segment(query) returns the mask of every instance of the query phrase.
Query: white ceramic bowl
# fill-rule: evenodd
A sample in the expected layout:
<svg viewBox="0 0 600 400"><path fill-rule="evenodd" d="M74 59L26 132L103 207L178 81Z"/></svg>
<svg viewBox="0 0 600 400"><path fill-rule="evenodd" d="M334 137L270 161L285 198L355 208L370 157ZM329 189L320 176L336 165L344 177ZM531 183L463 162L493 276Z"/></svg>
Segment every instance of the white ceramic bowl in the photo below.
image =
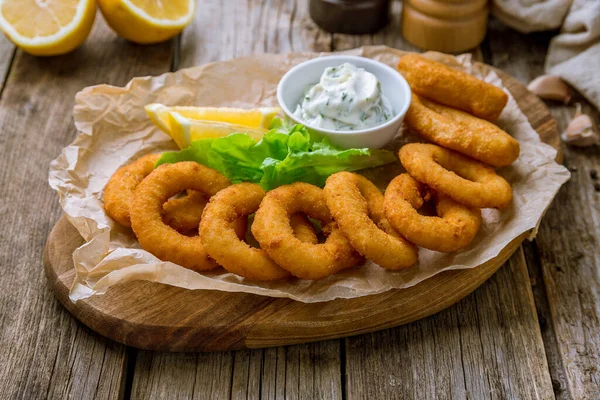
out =
<svg viewBox="0 0 600 400"><path fill-rule="evenodd" d="M411 91L409 85L399 72L380 62L365 57L338 55L333 55L315 58L295 66L286 73L278 84L277 93L278 102L286 115L293 121L303 124L315 132L328 136L334 144L344 148L380 148L384 146L393 138L400 128L402 121L411 101ZM346 62L351 63L375 75L381 83L382 92L390 102L394 113L392 119L381 125L366 129L350 131L338 131L312 126L297 118L293 114L297 106L301 101L307 88L318 83L325 68L338 66Z"/></svg>

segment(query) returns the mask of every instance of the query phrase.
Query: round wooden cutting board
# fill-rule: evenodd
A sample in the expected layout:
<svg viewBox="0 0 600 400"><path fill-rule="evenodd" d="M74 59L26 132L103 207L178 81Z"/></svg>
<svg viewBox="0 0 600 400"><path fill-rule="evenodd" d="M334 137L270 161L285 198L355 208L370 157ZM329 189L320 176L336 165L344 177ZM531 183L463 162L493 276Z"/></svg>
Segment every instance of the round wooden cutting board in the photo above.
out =
<svg viewBox="0 0 600 400"><path fill-rule="evenodd" d="M78 319L93 330L118 342L143 349L177 351L214 351L287 345L366 333L407 323L433 314L455 303L473 291L494 274L521 244L526 234L514 239L496 258L476 268L441 273L412 287L354 299L341 299L328 302L307 304L287 299L272 298L249 294L213 291L187 290L166 285L141 281L130 282L112 287L106 293L73 303L69 299L68 294L75 275L71 254L84 241L63 215L50 233L44 253L44 264L47 277L60 302ZM555 122L542 102L514 79L500 71L496 70L544 142L559 149L560 141Z"/></svg>

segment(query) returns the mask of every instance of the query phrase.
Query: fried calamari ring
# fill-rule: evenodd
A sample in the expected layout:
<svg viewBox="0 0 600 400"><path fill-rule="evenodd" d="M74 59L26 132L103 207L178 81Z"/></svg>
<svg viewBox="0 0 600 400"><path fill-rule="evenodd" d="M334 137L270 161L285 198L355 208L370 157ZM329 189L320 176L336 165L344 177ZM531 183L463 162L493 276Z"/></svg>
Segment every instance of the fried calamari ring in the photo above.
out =
<svg viewBox="0 0 600 400"><path fill-rule="evenodd" d="M463 110L488 121L495 121L500 115L508 100L507 94L501 89L461 71L453 69L441 63L430 60L418 54L409 54L402 57L398 64L398 68L409 84L412 90L419 95L429 98L439 103Z"/></svg>
<svg viewBox="0 0 600 400"><path fill-rule="evenodd" d="M504 208L512 201L512 189L506 180L495 173L493 169L479 162L455 152L432 144L411 143L403 146L399 152L400 161L409 174L420 182L424 183L436 191L446 195L461 204L474 208Z"/></svg>
<svg viewBox="0 0 600 400"><path fill-rule="evenodd" d="M210 197L230 185L229 180L217 171L194 162L178 162L180 163L162 165L149 174L136 188L131 209L131 224L140 244L143 248L162 260L174 262L184 267L197 271L212 269L217 266L205 251L199 236L189 237L182 234L164 223L162 216L162 206L168 199L176 194L186 190L195 190L201 192L205 197Z"/></svg>
<svg viewBox="0 0 600 400"><path fill-rule="evenodd" d="M401 174L392 180L385 191L385 213L392 226L409 240L414 243L425 248L442 252L452 252L464 248L473 240L479 229L481 222L481 213L479 209L472 209L457 203L448 197L440 194L429 194L426 187L407 174ZM435 201L437 216L424 216L417 212L430 197Z"/></svg>
<svg viewBox="0 0 600 400"><path fill-rule="evenodd" d="M517 159L520 151L520 144L508 134L493 124L464 112L423 99L413 94L412 101L405 117L406 124L428 140L447 148L454 150L495 167L500 167L509 165Z"/></svg>
<svg viewBox="0 0 600 400"><path fill-rule="evenodd" d="M163 221L168 225L182 233L195 233L197 234L203 211L208 201L202 193L197 191L188 190L185 197L173 198L166 202L163 206ZM232 226L239 238L242 239L245 237L247 228L247 218L241 218L232 222Z"/></svg>
<svg viewBox="0 0 600 400"><path fill-rule="evenodd" d="M293 184L279 187L267 193L256 214L252 228L252 232L262 248L275 262L295 276L305 279L321 279L347 268L354 266L361 262L362 258L352 247L342 232L333 221L321 189L315 186L305 183L298 182ZM323 230L327 237L324 243L317 244L305 243L296 238L290 223L290 215L301 212L323 223Z"/></svg>
<svg viewBox="0 0 600 400"><path fill-rule="evenodd" d="M290 218L290 224L294 232L294 234L300 241L313 244L317 244L319 241L312 224L309 220L303 213L293 214Z"/></svg>
<svg viewBox="0 0 600 400"><path fill-rule="evenodd" d="M279 280L290 276L289 272L279 266L269 258L264 250L252 247L238 238L231 225L233 221L249 215L257 211L261 202L265 195L264 190L259 185L250 183L241 183L225 188L212 197L206 208L199 228L200 236L206 252L229 272L254 280Z"/></svg>
<svg viewBox="0 0 600 400"><path fill-rule="evenodd" d="M154 170L154 166L161 154L150 154L118 169L109 180L104 190L104 209L109 216L123 226L131 227L130 214L131 205L133 201L134 191L138 184L149 174ZM190 191L186 197L175 199L171 199L163 205L163 216L166 223L181 232L197 230L204 207L207 201L200 193Z"/></svg>
<svg viewBox="0 0 600 400"><path fill-rule="evenodd" d="M190 190L186 192L185 196L169 199L163 206L163 220L166 224L179 231L184 232L193 230L197 231L203 211L208 201L208 199L200 192Z"/></svg>
<svg viewBox="0 0 600 400"><path fill-rule="evenodd" d="M395 270L409 267L418 260L418 249L395 231L385 217L384 208L384 196L374 184L366 178L360 175L348 172L340 172L330 176L327 180L323 190L327 204L334 219L351 244L358 252L384 268Z"/></svg>

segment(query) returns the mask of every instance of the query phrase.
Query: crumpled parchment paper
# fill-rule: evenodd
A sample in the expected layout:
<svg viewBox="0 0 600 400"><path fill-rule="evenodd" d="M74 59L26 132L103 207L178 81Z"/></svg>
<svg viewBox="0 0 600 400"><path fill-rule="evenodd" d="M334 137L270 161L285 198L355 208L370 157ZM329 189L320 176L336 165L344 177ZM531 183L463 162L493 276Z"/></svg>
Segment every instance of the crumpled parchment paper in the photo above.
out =
<svg viewBox="0 0 600 400"><path fill-rule="evenodd" d="M102 85L86 88L77 94L74 116L79 135L50 166L49 184L58 193L62 207L68 218L87 242L73 253L76 276L70 295L72 301L103 293L113 285L134 280L146 280L191 289L205 289L251 293L274 297L285 297L304 302L320 302L340 298L351 298L379 293L395 288L409 287L445 270L473 268L493 258L515 238L527 231L532 239L542 217L561 185L569 179L569 171L554 161L556 150L541 142L512 97L497 123L521 142L521 155L514 164L498 171L512 184L514 199L506 210L484 209L481 230L470 246L461 252L446 254L420 249L418 264L406 270L395 272L384 270L371 262L319 281L294 279L267 283L250 281L229 273L222 269L200 274L169 262L163 262L141 248L131 230L120 226L105 214L102 201L103 189L109 178L119 167L146 154L177 149L169 137L154 127L144 111L144 105L155 102L171 105L223 106L240 107L277 106L276 87L282 75L295 64L320 55L316 53L266 54L208 64L154 77L134 78L125 88ZM431 52L429 56L466 71L495 85L502 86L501 80L494 72L472 64L469 55L454 57ZM343 52L373 58L394 67L403 52L383 46L370 46ZM402 171L398 163L365 172L365 175L381 184ZM405 140L415 140L404 132L389 147L396 150Z"/></svg>

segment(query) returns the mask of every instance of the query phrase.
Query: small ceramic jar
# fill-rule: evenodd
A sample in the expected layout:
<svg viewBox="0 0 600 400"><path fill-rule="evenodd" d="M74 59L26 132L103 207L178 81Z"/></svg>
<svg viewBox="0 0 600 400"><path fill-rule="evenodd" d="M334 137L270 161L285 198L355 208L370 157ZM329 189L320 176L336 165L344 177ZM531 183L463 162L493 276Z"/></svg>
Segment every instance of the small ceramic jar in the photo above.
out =
<svg viewBox="0 0 600 400"><path fill-rule="evenodd" d="M389 22L390 0L310 0L309 11L311 17L320 27L329 32L336 33L359 34L364 34L373 33L383 28Z"/></svg>
<svg viewBox="0 0 600 400"><path fill-rule="evenodd" d="M465 51L477 47L482 41L486 32L489 9L487 0L404 0L401 19L401 31L407 41L425 50L432 50L450 53Z"/></svg>

